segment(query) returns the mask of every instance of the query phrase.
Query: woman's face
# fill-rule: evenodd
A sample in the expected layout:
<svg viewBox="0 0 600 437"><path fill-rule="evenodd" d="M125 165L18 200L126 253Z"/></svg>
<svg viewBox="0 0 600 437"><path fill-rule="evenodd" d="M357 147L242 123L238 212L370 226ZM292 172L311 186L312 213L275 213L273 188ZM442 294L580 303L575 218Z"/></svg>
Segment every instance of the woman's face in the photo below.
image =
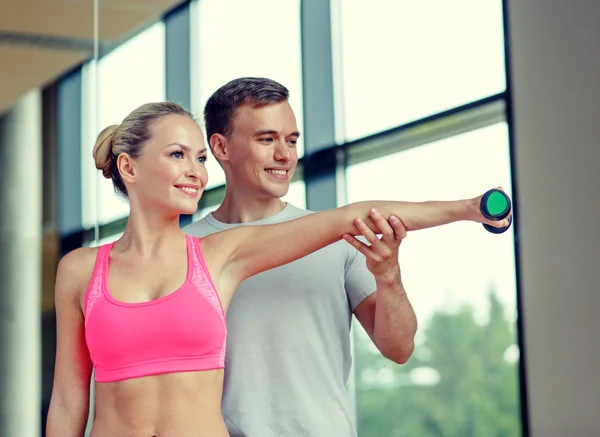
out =
<svg viewBox="0 0 600 437"><path fill-rule="evenodd" d="M166 214L193 214L197 209L199 200L208 181L208 177L205 162L207 158L207 152L202 131L198 125L187 116L175 115L168 115L154 122L151 128L152 137L143 146L142 154L136 159L132 161L132 183L128 188L130 200L134 198L149 208L162 210Z"/></svg>

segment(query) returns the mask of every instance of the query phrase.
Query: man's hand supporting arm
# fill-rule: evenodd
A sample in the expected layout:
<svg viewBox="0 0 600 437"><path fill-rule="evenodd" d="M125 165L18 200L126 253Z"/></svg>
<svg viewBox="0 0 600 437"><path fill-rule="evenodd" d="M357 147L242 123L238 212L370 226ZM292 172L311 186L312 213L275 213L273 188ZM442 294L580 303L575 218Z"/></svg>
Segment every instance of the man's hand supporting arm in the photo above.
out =
<svg viewBox="0 0 600 437"><path fill-rule="evenodd" d="M383 356L399 364L405 363L410 357L414 349L414 338L417 328L417 320L402 283L398 255L400 243L406 235L406 231L401 220L394 216L389 217L389 222L376 210L370 217L382 233L381 239L360 219L356 224L358 231L368 240L369 245L363 243L354 237L348 235L343 237L358 250L366 256L367 267L375 277L377 291L356 307L355 314Z"/></svg>

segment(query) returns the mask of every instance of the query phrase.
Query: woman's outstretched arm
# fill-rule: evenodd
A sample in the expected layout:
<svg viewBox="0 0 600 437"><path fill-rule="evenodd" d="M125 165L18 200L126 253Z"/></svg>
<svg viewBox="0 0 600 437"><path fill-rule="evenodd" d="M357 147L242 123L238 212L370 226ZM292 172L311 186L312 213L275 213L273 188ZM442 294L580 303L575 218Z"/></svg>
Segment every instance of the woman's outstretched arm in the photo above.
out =
<svg viewBox="0 0 600 437"><path fill-rule="evenodd" d="M344 234L357 235L356 219L361 219L371 229L377 233L378 228L370 217L371 210L377 209L386 220L392 215L400 218L407 231L411 231L434 227L459 221L471 221L490 224L497 227L502 227L508 224L507 219L495 222L485 219L479 210L480 195L476 198L453 201L405 202L399 201L368 201L358 202L334 209L315 213L285 222L269 225L240 227L207 236L203 240L203 250L211 260L211 271L218 274L218 279L225 288L233 291L244 279L261 272L294 261L341 239Z"/></svg>

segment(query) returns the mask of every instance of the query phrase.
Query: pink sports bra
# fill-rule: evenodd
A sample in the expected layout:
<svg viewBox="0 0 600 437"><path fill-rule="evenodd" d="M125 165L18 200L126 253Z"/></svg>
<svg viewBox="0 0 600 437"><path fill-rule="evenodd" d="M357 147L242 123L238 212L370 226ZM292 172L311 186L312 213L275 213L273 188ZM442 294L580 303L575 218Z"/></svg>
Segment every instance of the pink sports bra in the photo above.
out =
<svg viewBox="0 0 600 437"><path fill-rule="evenodd" d="M216 289L209 275L197 237L186 236L188 261L188 272L184 284L171 294L148 302L128 303L116 300L107 288L107 275L110 251L115 243L99 246L95 267L84 299L85 335L97 382L110 382L156 374L217 369L224 368L225 344L227 331L224 312Z"/></svg>

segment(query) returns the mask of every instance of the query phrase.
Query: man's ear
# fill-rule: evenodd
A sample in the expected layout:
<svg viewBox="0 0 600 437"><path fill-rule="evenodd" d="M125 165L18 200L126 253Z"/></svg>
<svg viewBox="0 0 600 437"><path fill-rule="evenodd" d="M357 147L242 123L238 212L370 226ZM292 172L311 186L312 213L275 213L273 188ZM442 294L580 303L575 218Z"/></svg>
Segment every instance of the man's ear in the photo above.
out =
<svg viewBox="0 0 600 437"><path fill-rule="evenodd" d="M135 183L136 175L135 166L135 162L131 156L126 153L121 153L117 158L117 167L123 181L131 184Z"/></svg>
<svg viewBox="0 0 600 437"><path fill-rule="evenodd" d="M229 145L226 137L221 134L216 133L211 136L210 141L210 146L214 156L220 162L229 160Z"/></svg>

